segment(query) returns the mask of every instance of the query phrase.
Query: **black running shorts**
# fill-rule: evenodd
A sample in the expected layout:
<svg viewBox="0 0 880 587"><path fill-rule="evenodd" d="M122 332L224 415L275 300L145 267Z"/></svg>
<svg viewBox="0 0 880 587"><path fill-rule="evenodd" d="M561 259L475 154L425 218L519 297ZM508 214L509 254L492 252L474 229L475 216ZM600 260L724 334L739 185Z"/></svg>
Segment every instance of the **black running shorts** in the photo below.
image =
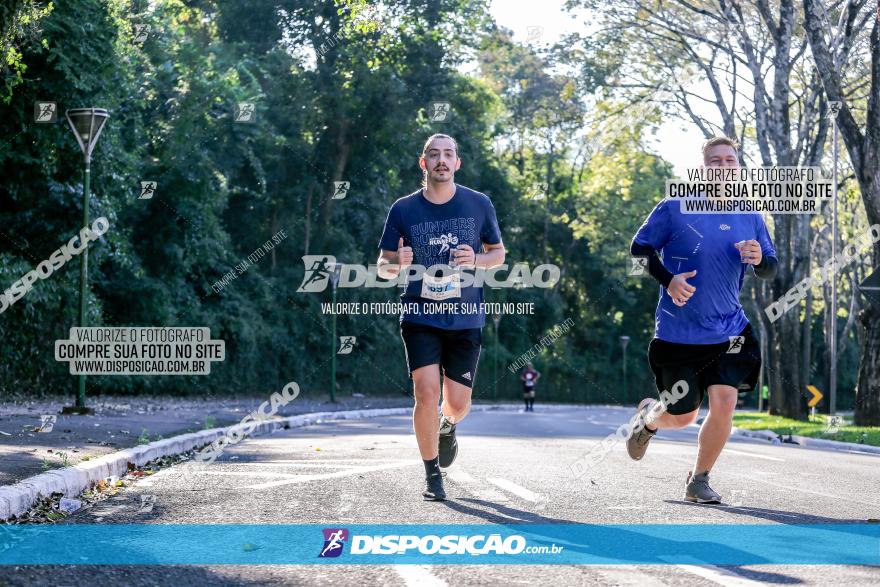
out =
<svg viewBox="0 0 880 587"><path fill-rule="evenodd" d="M471 388L475 377L481 349L481 328L451 330L404 321L400 323L401 335L404 343L410 379L414 370L429 365L436 364L440 365L442 373L451 380Z"/></svg>
<svg viewBox="0 0 880 587"><path fill-rule="evenodd" d="M719 384L731 386L742 392L752 391L757 383L761 365L760 342L753 334L751 326L747 325L740 334L740 345L731 342L703 345L673 343L654 338L649 345L648 356L658 392L671 391L676 382L683 379L688 382L688 393L681 399L668 405L667 412L674 415L686 414L698 409L709 386Z"/></svg>

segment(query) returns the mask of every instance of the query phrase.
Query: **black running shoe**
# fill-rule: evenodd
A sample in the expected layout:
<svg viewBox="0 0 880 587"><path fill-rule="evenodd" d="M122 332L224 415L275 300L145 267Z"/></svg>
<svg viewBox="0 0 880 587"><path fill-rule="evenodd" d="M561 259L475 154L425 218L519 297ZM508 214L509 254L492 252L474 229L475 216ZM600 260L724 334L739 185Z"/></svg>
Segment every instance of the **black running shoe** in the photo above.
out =
<svg viewBox="0 0 880 587"><path fill-rule="evenodd" d="M423 492L423 498L427 501L444 501L446 498L446 494L443 486L442 475L437 474L426 477L426 488Z"/></svg>
<svg viewBox="0 0 880 587"><path fill-rule="evenodd" d="M440 467L445 468L449 467L454 461L457 455L458 450L458 446L455 434L456 425L450 422L446 417L441 414L440 418L439 441L439 463Z"/></svg>

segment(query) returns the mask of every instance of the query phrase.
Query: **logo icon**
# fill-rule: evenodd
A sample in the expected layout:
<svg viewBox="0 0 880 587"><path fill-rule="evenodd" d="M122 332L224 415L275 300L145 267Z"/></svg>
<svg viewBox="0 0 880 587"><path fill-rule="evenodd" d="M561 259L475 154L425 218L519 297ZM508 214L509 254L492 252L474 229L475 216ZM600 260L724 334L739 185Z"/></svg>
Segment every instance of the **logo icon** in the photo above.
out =
<svg viewBox="0 0 880 587"><path fill-rule="evenodd" d="M631 264L629 268L628 275L631 276L642 276L645 274L648 264L648 258L643 256L636 256L634 257L630 257Z"/></svg>
<svg viewBox="0 0 880 587"><path fill-rule="evenodd" d="M439 255L449 250L450 245L457 245L459 241L457 235L453 235L451 232L443 235L429 239L429 245L440 245Z"/></svg>
<svg viewBox="0 0 880 587"><path fill-rule="evenodd" d="M334 181L334 193L331 199L343 199L346 197L348 189L350 188L350 182L346 181Z"/></svg>
<svg viewBox="0 0 880 587"><path fill-rule="evenodd" d="M236 122L247 123L251 123L255 122L255 107L254 103L248 102L241 102L236 105L234 120Z"/></svg>
<svg viewBox="0 0 880 587"><path fill-rule="evenodd" d="M302 259L306 269L303 281L297 290L298 293L309 292L320 292L325 290L332 274L338 274L342 266L336 264L335 256L327 255L304 255Z"/></svg>
<svg viewBox="0 0 880 587"><path fill-rule="evenodd" d="M528 43L539 42L543 34L543 26L528 26L526 29L526 39Z"/></svg>
<svg viewBox="0 0 880 587"><path fill-rule="evenodd" d="M447 122L450 120L451 110L451 106L449 102L445 101L435 101L430 103L428 111L428 115L431 122Z"/></svg>
<svg viewBox="0 0 880 587"><path fill-rule="evenodd" d="M842 101L828 101L829 108L828 115L829 118L836 119L839 113L842 108Z"/></svg>
<svg viewBox="0 0 880 587"><path fill-rule="evenodd" d="M843 423L842 416L830 416L827 422L827 426L824 432L827 434L836 434Z"/></svg>
<svg viewBox="0 0 880 587"><path fill-rule="evenodd" d="M141 496L141 504L138 513L147 513L151 512L154 506L155 502L155 495L150 494L146 494Z"/></svg>
<svg viewBox="0 0 880 587"><path fill-rule="evenodd" d="M47 433L52 431L55 423L57 419L57 415L41 415L41 426L34 431L39 432Z"/></svg>
<svg viewBox="0 0 880 587"><path fill-rule="evenodd" d="M342 554L344 545L349 537L349 530L342 528L331 528L322 530L324 537L324 544L322 550L318 556L321 558L327 558L338 557Z"/></svg>
<svg viewBox="0 0 880 587"><path fill-rule="evenodd" d="M725 224L721 224L719 227L719 229L723 231L727 231L731 229L731 228L729 225Z"/></svg>
<svg viewBox="0 0 880 587"><path fill-rule="evenodd" d="M349 354L353 351L354 346L356 343L356 336L340 336L340 347L336 354L340 355Z"/></svg>
<svg viewBox="0 0 880 587"><path fill-rule="evenodd" d="M157 186L157 182L153 181L141 181L141 192L138 199L151 199L155 192Z"/></svg>
<svg viewBox="0 0 880 587"><path fill-rule="evenodd" d="M467 380L470 381L472 380L471 373L469 372L465 372L467 373L462 374L461 377Z"/></svg>
<svg viewBox="0 0 880 587"><path fill-rule="evenodd" d="M34 109L35 122L40 123L55 123L57 119L57 104L54 102L35 102Z"/></svg>
<svg viewBox="0 0 880 587"><path fill-rule="evenodd" d="M133 39L135 43L139 44L143 44L151 30L151 24L133 24L134 31L134 35Z"/></svg>
<svg viewBox="0 0 880 587"><path fill-rule="evenodd" d="M744 342L744 336L730 336L729 339L729 346L726 352L733 354L739 353L742 349Z"/></svg>

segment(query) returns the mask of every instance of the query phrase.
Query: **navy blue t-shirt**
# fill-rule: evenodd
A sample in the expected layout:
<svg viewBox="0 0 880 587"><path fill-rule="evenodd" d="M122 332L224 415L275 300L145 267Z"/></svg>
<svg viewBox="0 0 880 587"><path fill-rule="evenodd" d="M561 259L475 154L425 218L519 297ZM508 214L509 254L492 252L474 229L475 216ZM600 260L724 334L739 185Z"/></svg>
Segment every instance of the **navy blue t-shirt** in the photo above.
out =
<svg viewBox="0 0 880 587"><path fill-rule="evenodd" d="M729 341L729 337L739 335L748 322L739 299L747 264L743 263L735 243L745 240L755 240L760 244L763 257L776 257L776 252L762 216L756 213L732 214L683 214L680 210L681 200L664 199L654 209L634 237L634 243L650 246L662 254L663 264L673 275L696 270L697 275L686 280L697 290L683 307L676 306L664 287L660 286L660 295L655 317L655 337L668 342L690 344L714 344Z"/></svg>
<svg viewBox="0 0 880 587"><path fill-rule="evenodd" d="M426 199L421 190L397 200L390 208L379 245L381 250L396 251L401 237L405 245L413 248L413 264L429 268L433 265L448 265L450 249L460 244L467 244L478 254L483 244L500 244L501 236L493 204L486 195L455 183L456 190L452 198L444 204L435 204ZM457 292L438 284L439 289L431 289L427 292L443 299L422 297L423 287L434 287L432 283L424 284L425 279L411 279L400 299L404 304L417 303L420 309L419 313L402 313L401 321L427 325L450 330L481 328L485 325L485 314L482 310L483 292L481 286L459 287ZM476 307L478 312L431 312L439 305L456 303ZM451 270L446 273L451 276Z"/></svg>

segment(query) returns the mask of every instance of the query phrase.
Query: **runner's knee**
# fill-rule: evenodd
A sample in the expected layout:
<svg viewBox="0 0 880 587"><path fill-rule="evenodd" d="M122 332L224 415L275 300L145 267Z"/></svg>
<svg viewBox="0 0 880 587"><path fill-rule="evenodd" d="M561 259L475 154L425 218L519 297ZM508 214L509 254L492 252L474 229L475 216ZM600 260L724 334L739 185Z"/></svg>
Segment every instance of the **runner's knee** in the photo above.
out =
<svg viewBox="0 0 880 587"><path fill-rule="evenodd" d="M439 403L440 397L440 388L439 383L435 384L424 382L420 383L416 382L414 386L414 396L417 404L433 405L435 406Z"/></svg>
<svg viewBox="0 0 880 587"><path fill-rule="evenodd" d="M728 415L732 415L735 410L738 398L737 390L731 387L727 386L716 388L710 386L709 391L709 405L710 413Z"/></svg>
<svg viewBox="0 0 880 587"><path fill-rule="evenodd" d="M453 411L458 413L465 412L469 410L471 403L471 398L465 398L449 396L445 398L446 403Z"/></svg>

